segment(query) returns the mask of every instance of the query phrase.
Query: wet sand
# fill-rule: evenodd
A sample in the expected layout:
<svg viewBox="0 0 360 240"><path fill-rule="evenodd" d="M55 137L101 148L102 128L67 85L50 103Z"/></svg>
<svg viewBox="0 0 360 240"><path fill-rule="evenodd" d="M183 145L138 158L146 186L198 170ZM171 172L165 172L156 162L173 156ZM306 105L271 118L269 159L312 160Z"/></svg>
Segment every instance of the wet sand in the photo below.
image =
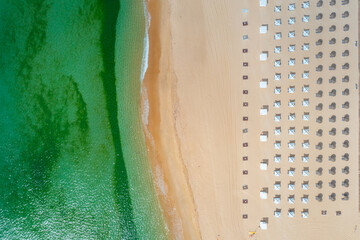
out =
<svg viewBox="0 0 360 240"><path fill-rule="evenodd" d="M188 181L187 172L184 166L179 149L179 142L175 128L176 110L176 81L172 70L171 47L171 38L169 17L170 9L167 1L148 1L148 10L151 16L151 23L149 31L150 48L149 55L149 65L142 88L143 94L142 104L143 112L147 104L150 106L148 114L148 124L144 123L144 130L156 188L171 235L171 239L200 239L200 232L198 226L195 207Z"/></svg>

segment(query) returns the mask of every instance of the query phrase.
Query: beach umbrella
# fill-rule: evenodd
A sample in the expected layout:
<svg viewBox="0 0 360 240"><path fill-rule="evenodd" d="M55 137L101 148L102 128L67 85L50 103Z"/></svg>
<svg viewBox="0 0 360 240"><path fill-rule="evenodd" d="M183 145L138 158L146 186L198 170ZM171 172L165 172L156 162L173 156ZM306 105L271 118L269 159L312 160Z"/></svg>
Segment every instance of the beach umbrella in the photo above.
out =
<svg viewBox="0 0 360 240"><path fill-rule="evenodd" d="M329 161L335 162L336 160L336 156L337 155L333 154L329 156Z"/></svg>
<svg viewBox="0 0 360 240"><path fill-rule="evenodd" d="M329 182L329 187L335 188L336 186L336 181L335 180L331 180L333 181Z"/></svg>
<svg viewBox="0 0 360 240"><path fill-rule="evenodd" d="M349 154L348 153L344 153L346 154L342 155L342 160L344 161L348 161L349 159Z"/></svg>
<svg viewBox="0 0 360 240"><path fill-rule="evenodd" d="M303 218L308 218L308 213L309 215L308 210L305 210L301 212L302 219Z"/></svg>
<svg viewBox="0 0 360 240"><path fill-rule="evenodd" d="M329 174L334 175L336 174L336 169L337 168L333 167L329 169Z"/></svg>
<svg viewBox="0 0 360 240"><path fill-rule="evenodd" d="M349 120L349 116L350 115L346 114L342 117L342 121L348 122Z"/></svg>
<svg viewBox="0 0 360 240"><path fill-rule="evenodd" d="M336 195L337 194L333 193L329 195L329 200L334 201L336 200Z"/></svg>
<svg viewBox="0 0 360 240"><path fill-rule="evenodd" d="M336 128L332 128L329 132L329 135L334 136L336 135Z"/></svg>
<svg viewBox="0 0 360 240"><path fill-rule="evenodd" d="M349 128L347 127L343 129L342 132L343 135L348 135L349 133Z"/></svg>
<svg viewBox="0 0 360 240"><path fill-rule="evenodd" d="M323 118L324 117L320 116L316 118L316 122L318 123L322 123L323 119Z"/></svg>
<svg viewBox="0 0 360 240"><path fill-rule="evenodd" d="M323 181L319 180L315 185L318 189L321 189L323 184Z"/></svg>
<svg viewBox="0 0 360 240"><path fill-rule="evenodd" d="M333 115L329 118L329 122L336 122L336 117L337 116Z"/></svg>
<svg viewBox="0 0 360 240"><path fill-rule="evenodd" d="M324 92L320 90L314 95L317 97L322 97L323 93Z"/></svg>
<svg viewBox="0 0 360 240"><path fill-rule="evenodd" d="M349 198L349 192L346 192L342 194L343 196L342 200L348 200Z"/></svg>
<svg viewBox="0 0 360 240"><path fill-rule="evenodd" d="M316 157L316 161L320 163L323 161L323 155L319 155Z"/></svg>
<svg viewBox="0 0 360 240"><path fill-rule="evenodd" d="M342 173L347 174L349 174L349 167L347 166L342 169Z"/></svg>
<svg viewBox="0 0 360 240"><path fill-rule="evenodd" d="M308 195L304 195L301 199L301 201L303 204L307 204L308 202Z"/></svg>
<svg viewBox="0 0 360 240"><path fill-rule="evenodd" d="M302 171L302 175L305 176L309 176L309 169L308 168L304 168Z"/></svg>
<svg viewBox="0 0 360 240"><path fill-rule="evenodd" d="M306 140L302 143L302 147L305 149L309 148L309 142L310 141Z"/></svg>
<svg viewBox="0 0 360 240"><path fill-rule="evenodd" d="M316 195L315 199L320 202L322 201L323 195L324 194L318 193L320 194Z"/></svg>
<svg viewBox="0 0 360 240"><path fill-rule="evenodd" d="M288 217L293 218L295 215L295 210L293 209L289 209L288 213Z"/></svg>
<svg viewBox="0 0 360 240"><path fill-rule="evenodd" d="M304 190L308 190L309 189L309 185L307 181L306 181L302 183L302 189Z"/></svg>
<svg viewBox="0 0 360 240"><path fill-rule="evenodd" d="M274 212L274 217L275 217L279 218L281 215L281 209L276 209Z"/></svg>
<svg viewBox="0 0 360 240"><path fill-rule="evenodd" d="M342 18L347 18L349 16L349 12L348 11L344 11L346 12L342 13Z"/></svg>
<svg viewBox="0 0 360 240"><path fill-rule="evenodd" d="M293 175L294 177L295 169L294 168L290 168L292 169L288 170L288 175L292 177Z"/></svg>
<svg viewBox="0 0 360 240"><path fill-rule="evenodd" d="M323 170L320 166L316 171L316 174L320 176L322 175Z"/></svg>

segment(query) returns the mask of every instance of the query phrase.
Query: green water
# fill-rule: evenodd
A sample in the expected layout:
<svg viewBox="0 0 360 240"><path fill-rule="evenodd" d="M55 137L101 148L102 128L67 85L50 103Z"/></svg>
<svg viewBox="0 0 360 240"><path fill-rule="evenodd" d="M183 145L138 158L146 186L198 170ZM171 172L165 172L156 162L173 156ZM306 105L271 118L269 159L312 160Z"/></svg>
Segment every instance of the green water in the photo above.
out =
<svg viewBox="0 0 360 240"><path fill-rule="evenodd" d="M167 230L154 191L140 119L140 77L145 29L145 20L142 0L102 0L0 0L0 200L0 239L167 239Z"/></svg>

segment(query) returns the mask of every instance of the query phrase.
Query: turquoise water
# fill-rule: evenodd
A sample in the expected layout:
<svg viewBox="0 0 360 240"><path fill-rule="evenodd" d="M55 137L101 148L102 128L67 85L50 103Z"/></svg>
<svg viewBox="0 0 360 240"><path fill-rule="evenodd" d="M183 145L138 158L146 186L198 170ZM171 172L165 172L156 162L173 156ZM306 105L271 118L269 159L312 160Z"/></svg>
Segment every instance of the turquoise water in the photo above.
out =
<svg viewBox="0 0 360 240"><path fill-rule="evenodd" d="M0 239L167 239L167 230L154 191L140 119L140 75L144 44L145 20L142 0L109 1L91 0L0 0L0 184Z"/></svg>

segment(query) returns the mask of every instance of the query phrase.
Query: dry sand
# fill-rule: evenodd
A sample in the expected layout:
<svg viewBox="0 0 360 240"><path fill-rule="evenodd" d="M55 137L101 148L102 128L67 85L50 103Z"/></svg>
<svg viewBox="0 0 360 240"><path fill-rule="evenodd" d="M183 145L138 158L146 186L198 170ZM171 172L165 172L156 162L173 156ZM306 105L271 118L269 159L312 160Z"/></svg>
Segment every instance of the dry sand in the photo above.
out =
<svg viewBox="0 0 360 240"><path fill-rule="evenodd" d="M248 239L248 231L256 229L261 216L269 217L274 225L266 231L259 231L256 239L360 239L360 217L357 211L346 213L341 217L328 216L325 220L319 216L307 219L297 218L293 221L289 221L286 215L274 222L272 216L261 215L273 212L274 206L268 202L264 205L258 198L258 194L247 195L242 192L242 185L246 184L257 189L268 181L273 181L273 177L265 178L251 173L258 169L259 158L251 165L247 166L250 171L249 177L245 183L241 175L244 165L241 159L244 154L242 147L243 137L242 130L243 126L242 117L246 115L251 116L250 128L256 129L259 125L267 123L258 118L259 107L265 103L271 105L273 99L271 95L261 96L258 91L259 71L273 71L271 67L251 68L247 74L256 77L256 84L246 86L240 77L245 73L242 67L242 30L242 8L256 9L257 1L219 0L149 0L148 9L151 15L149 67L143 85L143 109L149 103L149 123L144 125L148 149L158 193L173 239ZM245 30L257 34L261 22L252 15L250 27ZM247 97L252 106L246 109L242 108L243 96L242 89L248 89L252 94ZM255 158L270 152L260 150L260 145L251 153ZM253 142L258 141L260 131L246 137L246 141ZM339 207L350 210L339 201L328 209L335 210ZM354 195L349 206L358 206L359 197ZM249 198L251 203L245 209L241 202L244 197ZM249 56L248 62L258 61L258 53ZM250 219L244 221L241 216L245 213L250 214ZM273 21L273 15L265 15L271 25ZM360 187L355 177L352 189ZM258 42L251 43L261 48L265 46ZM314 206L317 212L325 206Z"/></svg>

